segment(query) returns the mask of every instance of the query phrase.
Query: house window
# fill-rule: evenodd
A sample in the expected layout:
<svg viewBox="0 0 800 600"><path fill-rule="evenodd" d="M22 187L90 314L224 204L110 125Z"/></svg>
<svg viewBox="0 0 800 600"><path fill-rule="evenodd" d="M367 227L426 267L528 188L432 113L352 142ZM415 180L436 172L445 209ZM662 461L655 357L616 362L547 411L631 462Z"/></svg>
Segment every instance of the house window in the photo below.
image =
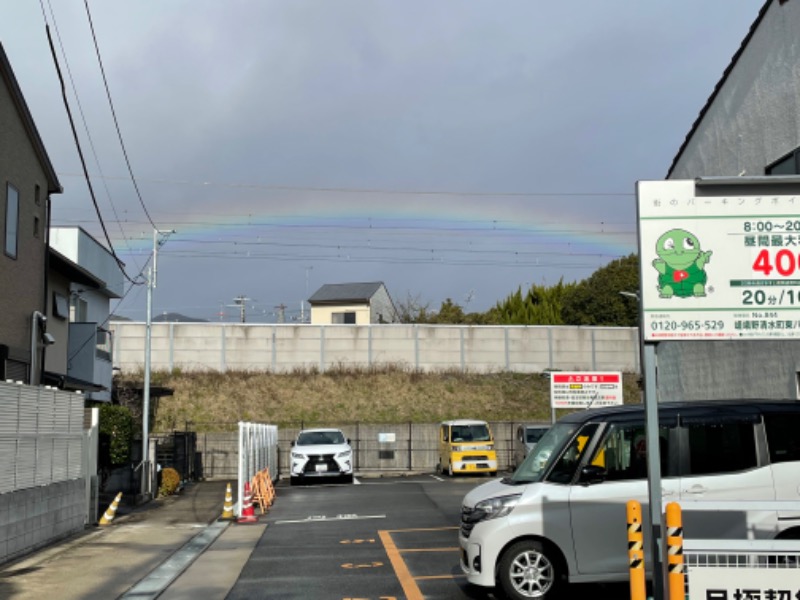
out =
<svg viewBox="0 0 800 600"><path fill-rule="evenodd" d="M4 247L6 255L13 258L17 258L18 236L19 195L16 188L9 183L7 186L6 200L5 221L5 243Z"/></svg>
<svg viewBox="0 0 800 600"><path fill-rule="evenodd" d="M800 174L800 148L798 148L766 167L765 172L766 175L795 175Z"/></svg>
<svg viewBox="0 0 800 600"><path fill-rule="evenodd" d="M356 312L339 312L337 313L332 313L332 324L356 324Z"/></svg>
<svg viewBox="0 0 800 600"><path fill-rule="evenodd" d="M33 227L33 231L34 237L39 238L40 236L40 221L39 217L34 217Z"/></svg>

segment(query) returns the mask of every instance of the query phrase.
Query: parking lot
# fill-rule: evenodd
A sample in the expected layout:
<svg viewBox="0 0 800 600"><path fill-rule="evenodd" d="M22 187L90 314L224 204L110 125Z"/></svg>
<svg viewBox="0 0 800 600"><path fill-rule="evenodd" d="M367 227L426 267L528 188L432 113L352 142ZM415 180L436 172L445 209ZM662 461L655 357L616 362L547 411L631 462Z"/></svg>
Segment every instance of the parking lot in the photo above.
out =
<svg viewBox="0 0 800 600"><path fill-rule="evenodd" d="M291 487L280 481L276 504L260 520L268 526L229 594L228 600L260 598L311 598L345 600L414 600L495 598L491 591L469 585L459 567L458 530L461 500L468 490L486 479L480 478L446 478L431 474L409 477L357 479L354 485L315 485ZM574 586L573 593L590 594L594 598L628 598L627 586Z"/></svg>

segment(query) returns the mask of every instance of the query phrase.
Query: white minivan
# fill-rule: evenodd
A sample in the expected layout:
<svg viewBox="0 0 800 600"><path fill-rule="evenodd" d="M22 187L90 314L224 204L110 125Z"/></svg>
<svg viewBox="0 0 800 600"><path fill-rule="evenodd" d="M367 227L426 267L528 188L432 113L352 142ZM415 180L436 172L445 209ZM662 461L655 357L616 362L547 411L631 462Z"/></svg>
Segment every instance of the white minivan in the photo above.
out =
<svg viewBox="0 0 800 600"><path fill-rule="evenodd" d="M471 584L490 587L499 585L510 599L546 599L556 595L566 582L626 581L629 577L626 506L629 499L641 502L645 533L651 530L649 520L644 405L625 405L571 413L552 426L512 476L486 483L470 491L463 500L460 532L461 566ZM800 401L708 401L659 404L659 429L663 501L700 500L775 500L800 501ZM684 536L705 539L800 539L800 511L683 511ZM651 567L650 543L645 543L645 566Z"/></svg>

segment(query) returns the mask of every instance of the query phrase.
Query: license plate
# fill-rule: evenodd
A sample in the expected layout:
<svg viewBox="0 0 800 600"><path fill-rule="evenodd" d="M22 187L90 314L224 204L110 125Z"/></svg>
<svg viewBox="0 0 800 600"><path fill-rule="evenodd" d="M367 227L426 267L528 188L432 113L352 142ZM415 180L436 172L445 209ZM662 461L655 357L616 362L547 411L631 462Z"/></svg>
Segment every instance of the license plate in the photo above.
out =
<svg viewBox="0 0 800 600"><path fill-rule="evenodd" d="M326 464L316 464L315 467L316 472L327 472L328 469Z"/></svg>

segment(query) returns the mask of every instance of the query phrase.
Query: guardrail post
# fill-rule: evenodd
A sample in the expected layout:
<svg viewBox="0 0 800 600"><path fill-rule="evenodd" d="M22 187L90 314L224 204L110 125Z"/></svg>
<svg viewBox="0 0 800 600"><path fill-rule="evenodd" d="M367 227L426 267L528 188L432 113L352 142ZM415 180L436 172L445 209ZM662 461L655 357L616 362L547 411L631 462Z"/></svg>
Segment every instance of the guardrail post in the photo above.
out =
<svg viewBox="0 0 800 600"><path fill-rule="evenodd" d="M680 504L671 501L666 507L667 552L669 600L685 600L685 575L684 570L682 517Z"/></svg>
<svg viewBox="0 0 800 600"><path fill-rule="evenodd" d="M644 559L643 533L641 505L638 501L632 500L627 502L628 551L630 578L630 594L631 600L645 600L646 594Z"/></svg>

